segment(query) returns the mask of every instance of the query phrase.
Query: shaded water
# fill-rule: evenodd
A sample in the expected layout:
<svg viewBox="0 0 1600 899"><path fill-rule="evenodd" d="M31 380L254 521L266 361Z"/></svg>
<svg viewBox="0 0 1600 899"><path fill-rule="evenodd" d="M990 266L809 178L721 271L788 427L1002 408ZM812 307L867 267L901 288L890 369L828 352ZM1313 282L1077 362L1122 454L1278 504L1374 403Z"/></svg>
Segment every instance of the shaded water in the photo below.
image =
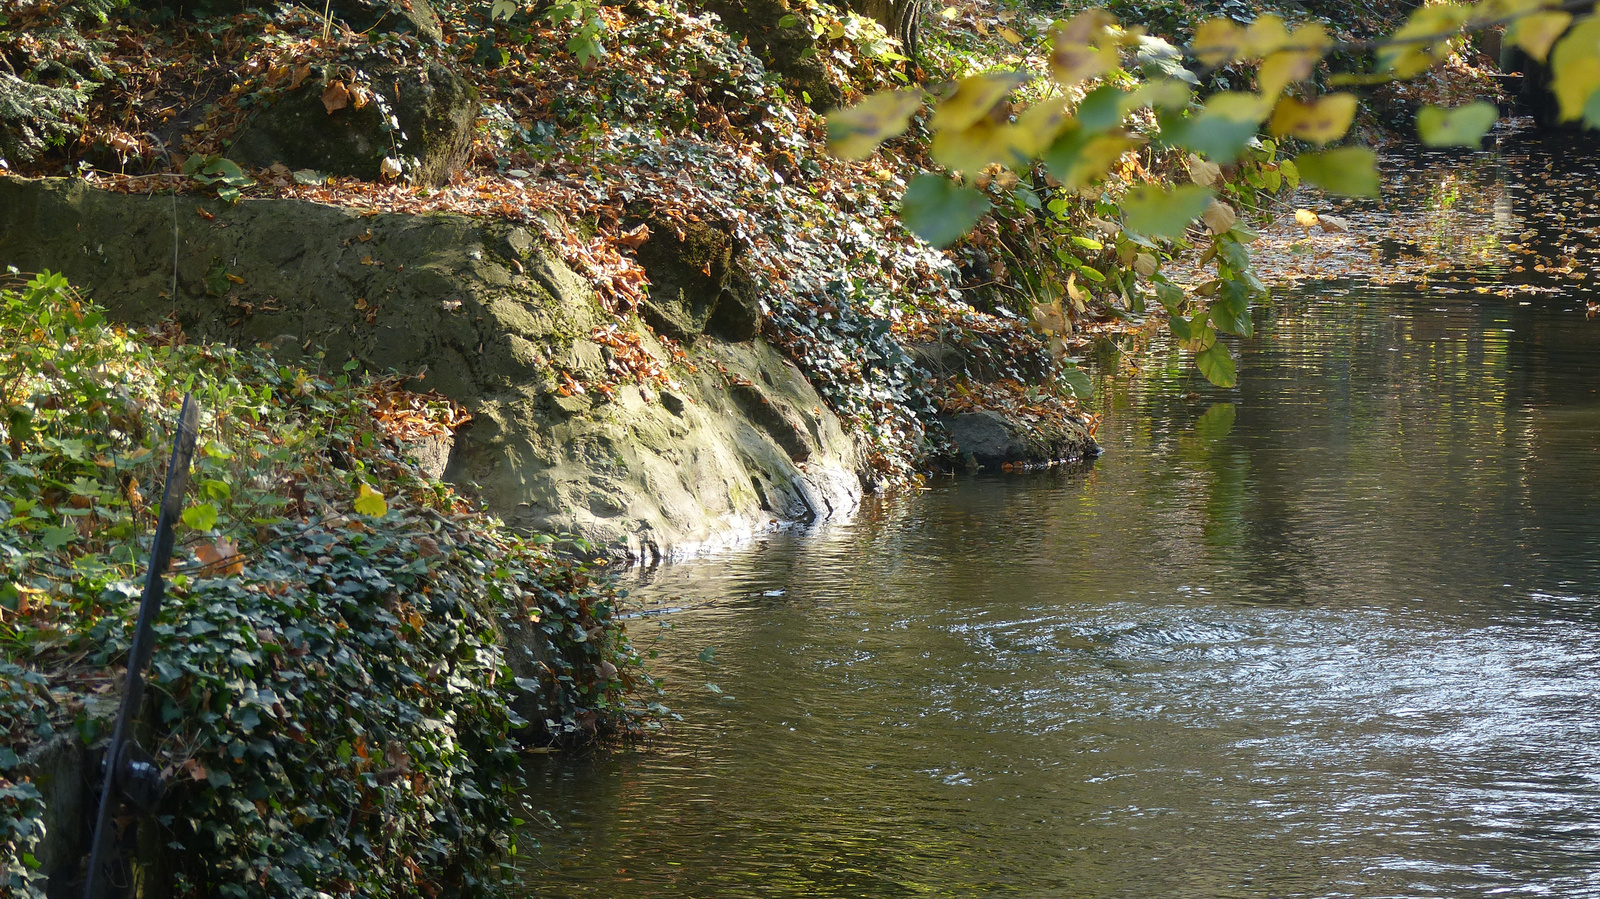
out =
<svg viewBox="0 0 1600 899"><path fill-rule="evenodd" d="M534 800L555 815L524 867L528 896L636 896L1600 896L1600 395L1600 323L1586 320L1583 283L1521 271L1499 246L1518 240L1585 259L1600 212L1550 218L1595 181L1593 169L1566 159L1569 181L1544 184L1541 144L1511 161L1467 164L1463 230L1487 248L1472 273L1407 287L1322 286L1304 289L1258 319L1259 337L1240 346L1241 388L1225 392L1200 384L1175 355L1157 350L1138 379L1109 388L1102 457L1089 472L940 482L921 494L867 509L854 523L772 537L747 551L666 569L634 593L657 613L633 622L636 642L656 649L682 724L646 751L548 759L533 768Z"/></svg>

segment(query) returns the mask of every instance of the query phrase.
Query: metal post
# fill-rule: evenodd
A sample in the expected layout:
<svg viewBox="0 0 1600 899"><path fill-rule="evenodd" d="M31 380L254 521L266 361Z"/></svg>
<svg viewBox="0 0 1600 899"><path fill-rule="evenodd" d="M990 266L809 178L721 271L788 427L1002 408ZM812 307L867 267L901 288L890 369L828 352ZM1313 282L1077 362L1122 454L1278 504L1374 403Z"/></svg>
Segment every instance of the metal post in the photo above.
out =
<svg viewBox="0 0 1600 899"><path fill-rule="evenodd" d="M173 549L175 523L180 517L190 474L190 466L197 439L197 410L190 395L185 394L165 485L135 632L128 659L125 685L112 737L105 754L100 806L92 839L89 865L85 882L85 899L102 899L96 888L96 881L108 859L113 814L119 802L117 782L133 740L131 732L141 704L144 685L143 674L153 651L153 626L161 605L165 584L163 576Z"/></svg>

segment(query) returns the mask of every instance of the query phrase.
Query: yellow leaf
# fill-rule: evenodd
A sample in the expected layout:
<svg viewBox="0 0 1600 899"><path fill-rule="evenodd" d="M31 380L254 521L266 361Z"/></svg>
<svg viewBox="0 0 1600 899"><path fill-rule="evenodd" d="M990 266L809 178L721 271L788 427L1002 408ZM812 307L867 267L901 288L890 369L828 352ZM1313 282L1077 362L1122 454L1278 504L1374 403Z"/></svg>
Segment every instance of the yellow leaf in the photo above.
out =
<svg viewBox="0 0 1600 899"><path fill-rule="evenodd" d="M1197 155L1191 153L1188 158L1188 172L1193 183L1207 187L1213 186L1221 179L1221 170L1219 165L1202 159Z"/></svg>
<svg viewBox="0 0 1600 899"><path fill-rule="evenodd" d="M1427 70L1435 63L1448 57L1452 51L1459 29L1472 15L1472 8L1458 3L1443 3L1418 7L1413 11L1406 24L1394 33L1391 45L1379 48L1378 69L1391 71L1400 78L1410 78ZM1444 39L1437 35L1448 35Z"/></svg>
<svg viewBox="0 0 1600 899"><path fill-rule="evenodd" d="M1221 234L1231 229L1237 220L1236 214L1232 207L1220 201L1213 200L1201 217L1213 234Z"/></svg>
<svg viewBox="0 0 1600 899"><path fill-rule="evenodd" d="M1319 53L1311 53L1285 50L1270 54L1261 64L1257 78L1259 91L1265 96L1277 96L1288 85L1304 80L1311 75L1316 64L1321 58Z"/></svg>
<svg viewBox="0 0 1600 899"><path fill-rule="evenodd" d="M1243 56L1247 58L1262 58L1290 44L1290 36L1281 18L1272 14L1265 14L1257 18L1249 27L1244 36Z"/></svg>
<svg viewBox="0 0 1600 899"><path fill-rule="evenodd" d="M1553 74L1551 89L1558 99L1561 120L1569 120L1583 117L1588 100L1600 86L1600 58L1597 58L1595 48L1600 45L1600 19L1589 17L1582 20L1556 43L1550 55L1550 64Z"/></svg>
<svg viewBox="0 0 1600 899"><path fill-rule="evenodd" d="M1203 23L1195 32L1192 44L1194 55L1205 65L1214 67L1222 65L1242 55L1241 51L1245 41L1245 33L1231 20L1224 18L1214 18Z"/></svg>
<svg viewBox="0 0 1600 899"><path fill-rule="evenodd" d="M1036 157L1055 140L1067 119L1064 97L1039 101L1017 115L1014 142L1016 149L1027 158Z"/></svg>
<svg viewBox="0 0 1600 899"><path fill-rule="evenodd" d="M1033 154L1023 153L1019 146L1020 130L1010 124L997 124L989 120L982 120L968 128L960 130L947 128L938 131L933 138L931 151L935 160L950 169L967 173L976 173L994 162L1014 169L1027 161Z"/></svg>
<svg viewBox="0 0 1600 899"><path fill-rule="evenodd" d="M911 116L922 106L924 95L921 90L884 90L871 95L853 107L832 112L827 119L830 152L845 159L862 159L871 155L882 141L902 133L908 127Z"/></svg>
<svg viewBox="0 0 1600 899"><path fill-rule="evenodd" d="M1553 43L1565 32L1573 17L1568 12L1551 10L1529 14L1514 21L1507 30L1505 36L1539 62L1544 62Z"/></svg>
<svg viewBox="0 0 1600 899"><path fill-rule="evenodd" d="M1012 29L1005 26L998 26L995 31L1005 40L1012 45L1019 45L1023 40L1022 36Z"/></svg>
<svg viewBox="0 0 1600 899"><path fill-rule="evenodd" d="M1301 208L1296 210L1295 215L1296 224L1303 229L1308 230L1319 224L1319 216L1314 212L1307 209Z"/></svg>
<svg viewBox="0 0 1600 899"><path fill-rule="evenodd" d="M1136 146L1137 142L1124 136L1107 134L1091 138L1060 172L1053 165L1052 172L1063 184L1067 190L1077 190L1105 176L1126 151Z"/></svg>
<svg viewBox="0 0 1600 899"><path fill-rule="evenodd" d="M994 107L1016 87L1028 80L1027 74L1013 72L996 72L965 77L959 82L956 92L949 98L938 104L930 125L936 130L950 129L964 130L990 114Z"/></svg>
<svg viewBox="0 0 1600 899"><path fill-rule="evenodd" d="M1321 145L1342 136L1348 131L1357 107L1357 96L1347 93L1337 93L1324 96L1309 104L1293 98L1286 98L1279 102L1270 122L1270 130L1276 136L1288 135Z"/></svg>
<svg viewBox="0 0 1600 899"><path fill-rule="evenodd" d="M1104 10L1094 9L1082 12L1054 30L1050 66L1055 80L1063 86L1071 86L1115 68L1119 63L1116 42L1110 37L1110 30L1116 20Z"/></svg>
<svg viewBox="0 0 1600 899"><path fill-rule="evenodd" d="M354 510L360 514L372 517L380 517L386 514L388 507L384 496L369 485L364 482L359 485L357 496L354 502Z"/></svg>

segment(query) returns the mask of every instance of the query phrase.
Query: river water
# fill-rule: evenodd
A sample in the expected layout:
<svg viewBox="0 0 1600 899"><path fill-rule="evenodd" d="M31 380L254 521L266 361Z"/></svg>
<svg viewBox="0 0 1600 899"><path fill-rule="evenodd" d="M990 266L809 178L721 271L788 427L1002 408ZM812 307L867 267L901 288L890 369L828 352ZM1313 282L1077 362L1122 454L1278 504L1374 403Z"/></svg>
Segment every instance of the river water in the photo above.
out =
<svg viewBox="0 0 1600 899"><path fill-rule="evenodd" d="M1587 319L1585 282L1543 271L1516 244L1585 269L1600 222L1594 166L1567 146L1521 143L1501 158L1424 159L1396 175L1432 198L1410 240L1449 235L1471 244L1471 262L1423 284L1326 283L1301 287L1258 315L1258 337L1239 344L1241 387L1212 389L1160 345L1140 360L1142 374L1103 385L1102 457L1087 471L935 481L924 492L866 508L854 522L770 537L747 550L664 569L633 590L648 612L631 625L684 721L639 751L545 757L531 766L534 803L551 810L522 869L529 897L865 897L1600 896L1600 322Z"/></svg>

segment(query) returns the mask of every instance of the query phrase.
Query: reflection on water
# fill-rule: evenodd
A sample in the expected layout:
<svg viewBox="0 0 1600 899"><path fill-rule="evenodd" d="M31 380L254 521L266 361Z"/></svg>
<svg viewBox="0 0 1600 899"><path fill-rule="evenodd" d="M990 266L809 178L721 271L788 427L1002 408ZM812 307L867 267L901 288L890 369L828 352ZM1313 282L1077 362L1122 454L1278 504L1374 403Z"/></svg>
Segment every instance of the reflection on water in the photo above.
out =
<svg viewBox="0 0 1600 899"><path fill-rule="evenodd" d="M1111 387L1101 437L1108 451L1090 472L944 483L815 533L778 535L742 553L666 569L636 591L648 608L690 607L634 621L685 720L661 743L638 752L544 760L531 771L536 800L556 817L523 867L528 896L689 897L730 896L1600 896L1600 451L1600 322L1588 323L1582 291L1538 292L1540 275L1506 266L1507 296L1476 292L1469 273L1410 288L1309 287L1258 320L1259 338L1241 345L1241 388L1218 392L1159 352L1136 383Z"/></svg>

